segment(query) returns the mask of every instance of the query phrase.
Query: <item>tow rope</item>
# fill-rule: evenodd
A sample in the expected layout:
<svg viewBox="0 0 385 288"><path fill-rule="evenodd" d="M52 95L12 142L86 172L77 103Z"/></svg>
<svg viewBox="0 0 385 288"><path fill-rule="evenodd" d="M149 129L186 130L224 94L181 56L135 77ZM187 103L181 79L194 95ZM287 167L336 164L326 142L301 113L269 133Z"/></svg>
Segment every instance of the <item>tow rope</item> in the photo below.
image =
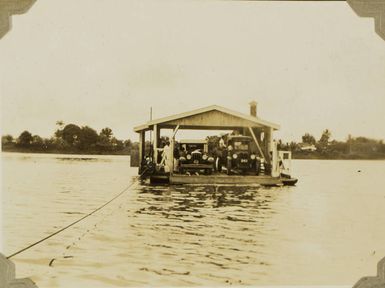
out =
<svg viewBox="0 0 385 288"><path fill-rule="evenodd" d="M119 193L107 202L100 206L96 208L96 209L77 220L62 228L47 236L43 238L12 254L5 258L9 259L33 247L60 233L64 231L74 225L78 223L92 215L106 206L119 197L135 184L139 184L139 181L134 181ZM146 168L139 176L139 178L141 178L147 170Z"/></svg>

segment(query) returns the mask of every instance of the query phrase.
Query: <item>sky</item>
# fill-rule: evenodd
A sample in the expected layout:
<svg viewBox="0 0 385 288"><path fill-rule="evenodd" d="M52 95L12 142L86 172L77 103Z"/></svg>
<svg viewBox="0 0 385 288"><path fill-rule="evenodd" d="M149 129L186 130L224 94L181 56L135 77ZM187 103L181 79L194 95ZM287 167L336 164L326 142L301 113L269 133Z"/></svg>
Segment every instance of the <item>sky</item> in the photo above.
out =
<svg viewBox="0 0 385 288"><path fill-rule="evenodd" d="M1 133L18 136L24 129L44 137L53 136L58 120L92 127L99 131L105 127L110 127L118 139L138 139L132 128L148 121L151 106L154 119L215 104L249 114L248 103L253 100L258 101L258 114L261 118L281 125L281 129L274 137L288 141L299 141L304 133L309 132L318 139L325 128L331 129L333 139L345 140L348 134L385 140L385 41L375 33L373 19L358 17L346 2L216 1L182 1L72 0L38 0L27 14L14 16L12 30L0 40Z"/></svg>

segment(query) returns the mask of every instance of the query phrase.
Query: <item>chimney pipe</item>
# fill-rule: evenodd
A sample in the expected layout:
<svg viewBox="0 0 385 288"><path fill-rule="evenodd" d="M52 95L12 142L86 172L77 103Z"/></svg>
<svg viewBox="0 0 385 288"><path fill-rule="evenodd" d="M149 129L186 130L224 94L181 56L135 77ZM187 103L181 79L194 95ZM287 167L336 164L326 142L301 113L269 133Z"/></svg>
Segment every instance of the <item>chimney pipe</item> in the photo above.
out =
<svg viewBox="0 0 385 288"><path fill-rule="evenodd" d="M254 117L257 117L257 102L255 101L253 101L249 103L250 107L250 115Z"/></svg>

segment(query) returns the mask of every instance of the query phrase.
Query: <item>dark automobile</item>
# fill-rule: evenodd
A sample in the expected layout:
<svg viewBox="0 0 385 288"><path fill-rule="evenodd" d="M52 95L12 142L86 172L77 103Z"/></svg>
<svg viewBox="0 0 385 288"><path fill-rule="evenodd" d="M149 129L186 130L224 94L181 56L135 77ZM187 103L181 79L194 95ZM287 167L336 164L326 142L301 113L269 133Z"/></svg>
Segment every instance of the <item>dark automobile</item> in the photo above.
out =
<svg viewBox="0 0 385 288"><path fill-rule="evenodd" d="M227 142L227 154L226 161L227 175L233 172L245 174L250 172L257 173L258 167L258 163L257 158L255 153L251 151L251 145L252 138L248 136L237 135L235 136L229 136Z"/></svg>
<svg viewBox="0 0 385 288"><path fill-rule="evenodd" d="M208 154L208 145L207 141L203 140L181 140L179 143L179 169L180 173L191 172L189 171L196 172L202 171L206 174L211 174L213 170L214 166L214 158Z"/></svg>

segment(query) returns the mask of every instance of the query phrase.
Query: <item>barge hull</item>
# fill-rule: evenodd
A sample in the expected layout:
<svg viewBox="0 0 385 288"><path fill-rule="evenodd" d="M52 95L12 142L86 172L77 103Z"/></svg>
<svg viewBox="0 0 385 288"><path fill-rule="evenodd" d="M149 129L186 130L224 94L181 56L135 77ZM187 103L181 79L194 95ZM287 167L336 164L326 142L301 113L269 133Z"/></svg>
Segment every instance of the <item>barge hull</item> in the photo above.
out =
<svg viewBox="0 0 385 288"><path fill-rule="evenodd" d="M251 176L229 175L184 175L172 174L169 179L170 184L232 184L236 185L239 184L258 184L266 186L282 186L283 184L281 177L261 176Z"/></svg>

